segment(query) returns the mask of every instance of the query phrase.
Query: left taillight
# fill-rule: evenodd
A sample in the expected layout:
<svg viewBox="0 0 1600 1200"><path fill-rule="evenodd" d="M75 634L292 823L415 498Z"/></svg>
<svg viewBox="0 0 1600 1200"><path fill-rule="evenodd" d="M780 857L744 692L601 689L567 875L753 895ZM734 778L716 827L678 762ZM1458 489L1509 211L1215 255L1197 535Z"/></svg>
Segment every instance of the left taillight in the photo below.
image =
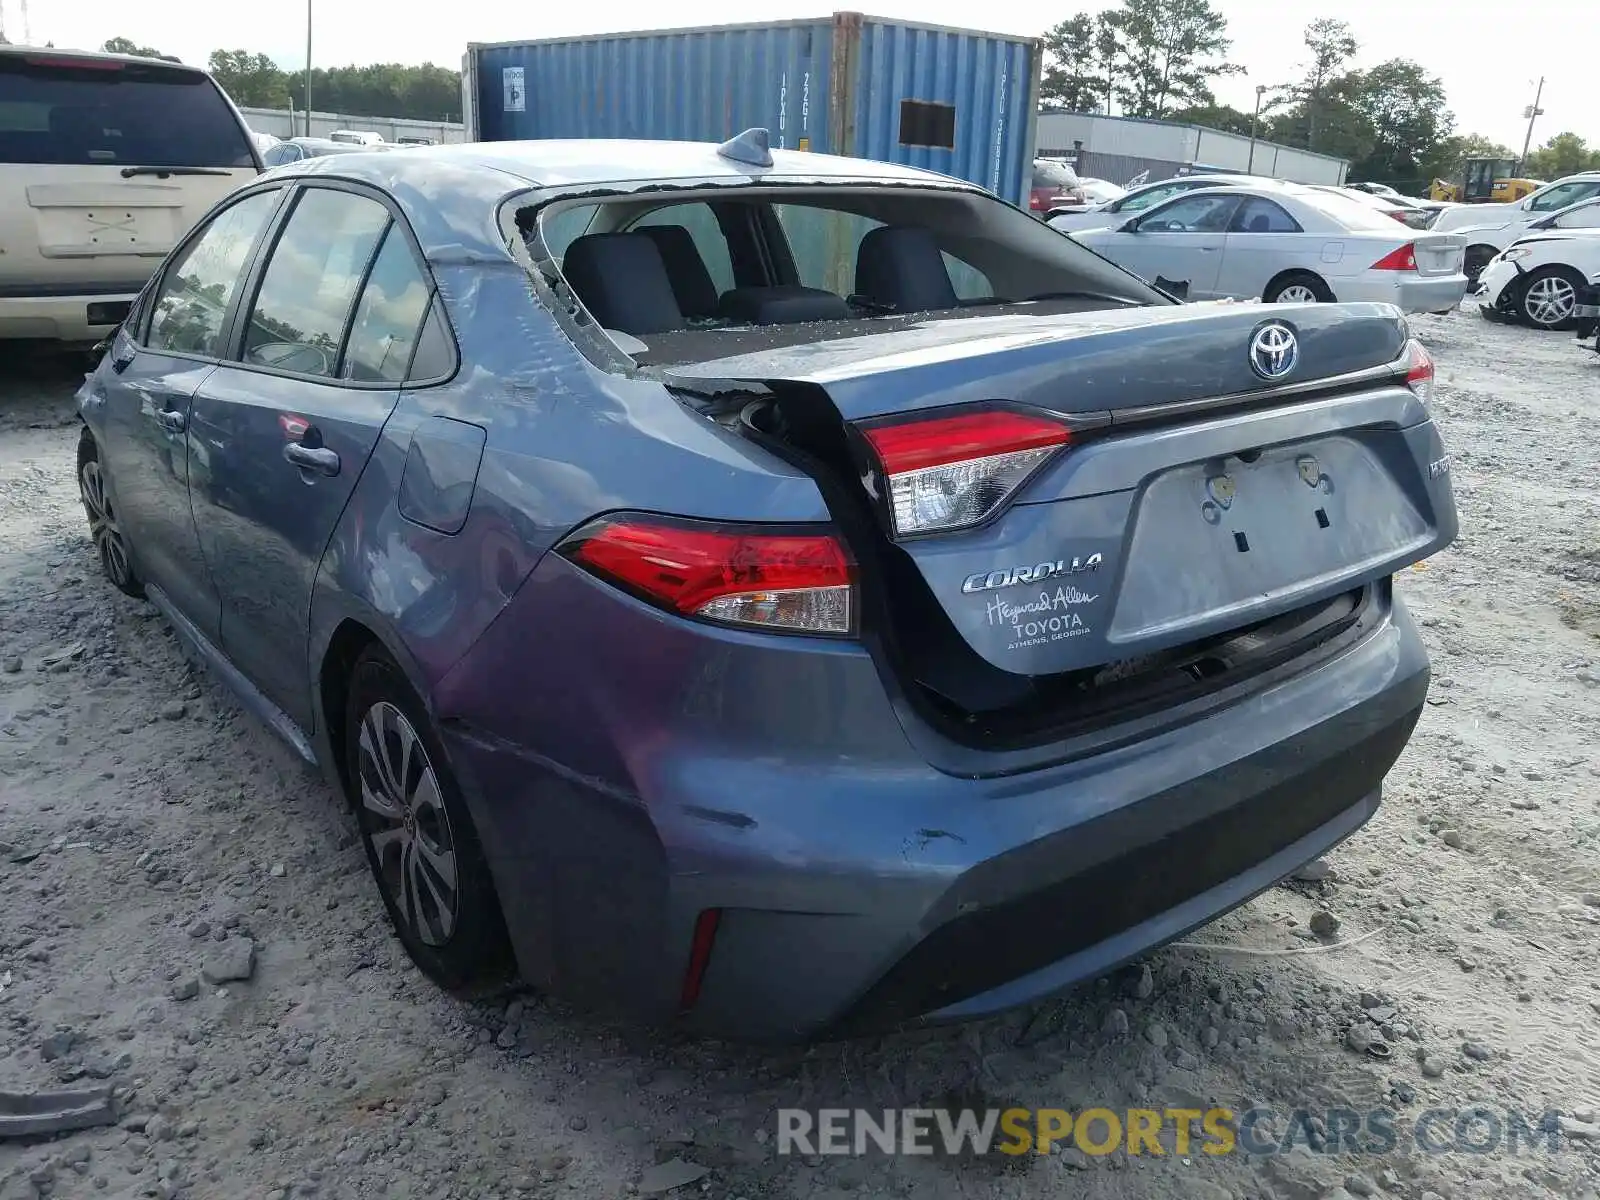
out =
<svg viewBox="0 0 1600 1200"><path fill-rule="evenodd" d="M861 430L875 457L885 481L888 511L895 536L951 531L979 524L995 513L1043 463L1071 442L1072 432L1063 422L1039 415L997 409L867 426Z"/></svg>
<svg viewBox="0 0 1600 1200"><path fill-rule="evenodd" d="M1435 363L1419 341L1412 339L1408 341L1403 361L1406 386L1421 400L1425 407L1431 404L1435 378Z"/></svg>
<svg viewBox="0 0 1600 1200"><path fill-rule="evenodd" d="M576 531L559 546L560 554L593 574L661 608L682 615L731 626L780 632L844 636L854 633L857 608L855 564L843 542L830 530L735 526L648 515L621 515L600 519Z"/></svg>
<svg viewBox="0 0 1600 1200"><path fill-rule="evenodd" d="M1371 270L1413 272L1417 271L1416 250L1414 243L1408 243L1392 251L1371 265Z"/></svg>

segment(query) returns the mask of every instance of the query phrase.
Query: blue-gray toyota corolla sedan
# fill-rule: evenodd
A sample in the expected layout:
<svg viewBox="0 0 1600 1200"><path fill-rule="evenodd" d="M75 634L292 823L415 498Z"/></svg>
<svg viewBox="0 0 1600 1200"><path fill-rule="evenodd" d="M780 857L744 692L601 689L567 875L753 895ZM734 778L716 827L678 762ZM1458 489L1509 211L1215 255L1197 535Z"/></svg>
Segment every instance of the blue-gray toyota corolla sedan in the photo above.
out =
<svg viewBox="0 0 1600 1200"><path fill-rule="evenodd" d="M1051 994L1213 919L1347 837L1369 818L1425 702L1429 663L1391 579L1456 536L1448 457L1429 409L1434 366L1396 309L1378 304L1180 304L976 186L908 168L770 149L756 130L723 146L605 141L450 146L322 158L267 173L215 207L159 270L81 390L80 482L95 544L112 584L148 598L254 711L350 798L387 911L412 958L440 984L461 988L510 970L562 997L740 1038L800 1038L985 1014Z"/></svg>

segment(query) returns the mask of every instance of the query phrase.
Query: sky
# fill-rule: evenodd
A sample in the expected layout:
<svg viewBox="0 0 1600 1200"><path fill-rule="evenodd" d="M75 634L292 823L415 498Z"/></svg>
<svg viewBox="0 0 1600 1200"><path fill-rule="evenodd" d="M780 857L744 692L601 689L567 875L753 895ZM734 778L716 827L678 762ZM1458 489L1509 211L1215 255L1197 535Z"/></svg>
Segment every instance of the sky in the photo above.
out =
<svg viewBox="0 0 1600 1200"><path fill-rule="evenodd" d="M1307 54L1301 36L1305 23L1321 15L1347 20L1361 46L1356 65L1370 65L1394 57L1412 58L1442 79L1461 133L1480 133L1520 151L1527 127L1521 113L1533 100L1538 75L1546 76L1533 145L1568 129L1600 145L1600 107L1593 84L1600 26L1593 0L1554 0L1529 10L1478 0L1312 0L1212 0L1229 21L1233 60L1247 73L1220 80L1218 99L1249 112L1257 84L1277 85L1295 77ZM500 0L448 0L401 19L365 0L314 0L314 65L431 62L457 68L466 43L556 37L631 30L814 17L839 9L866 8L872 15L1031 36L1080 11L1098 12L1107 2L1020 0L984 7L967 0L868 0L801 7L789 0L677 0L673 6L614 0L601 11L582 4L527 5ZM268 19L259 5L167 0L132 6L123 0L28 0L31 41L96 49L108 37L122 36L201 65L212 50L242 48L266 53L287 69L304 67L305 16L295 3L274 7ZM6 35L22 42L24 0L0 0ZM1519 10L1537 14L1537 19L1518 20Z"/></svg>

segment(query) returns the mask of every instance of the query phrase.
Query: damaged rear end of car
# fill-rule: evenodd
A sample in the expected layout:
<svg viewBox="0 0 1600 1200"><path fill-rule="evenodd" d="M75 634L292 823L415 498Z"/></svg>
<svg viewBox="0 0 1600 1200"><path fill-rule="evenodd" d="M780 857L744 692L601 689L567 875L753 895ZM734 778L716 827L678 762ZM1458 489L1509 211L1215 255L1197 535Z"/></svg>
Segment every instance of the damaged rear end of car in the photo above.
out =
<svg viewBox="0 0 1600 1200"><path fill-rule="evenodd" d="M608 788L649 816L650 869L614 879L608 905L631 893L649 932L623 924L561 957L570 978L606 961L606 987L690 1025L740 1036L789 1037L970 1017L1027 1002L1110 968L1235 907L1362 826L1421 712L1429 679L1426 654L1393 588L1394 574L1448 546L1457 532L1447 453L1429 409L1434 364L1391 305L1179 304L1021 212L964 185L752 176L536 195L515 202L507 221L536 296L569 341L635 405L647 391L814 484L827 521L768 525L718 504L719 465L708 461L693 513L620 503L571 529L535 576L575 619L637 657L658 649L648 682L587 680L651 737Z"/></svg>

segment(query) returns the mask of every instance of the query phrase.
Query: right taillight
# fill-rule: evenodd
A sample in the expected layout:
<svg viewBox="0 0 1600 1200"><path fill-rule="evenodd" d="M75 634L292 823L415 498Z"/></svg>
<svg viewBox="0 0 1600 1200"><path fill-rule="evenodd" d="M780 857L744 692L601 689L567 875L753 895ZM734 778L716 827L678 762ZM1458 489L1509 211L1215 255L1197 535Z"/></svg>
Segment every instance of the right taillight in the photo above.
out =
<svg viewBox="0 0 1600 1200"><path fill-rule="evenodd" d="M1406 386L1427 406L1431 405L1435 376L1435 364L1431 357L1419 341L1412 339L1407 344L1404 362L1406 371L1405 378Z"/></svg>
<svg viewBox="0 0 1600 1200"><path fill-rule="evenodd" d="M999 410L897 421L863 428L862 432L876 457L886 482L889 512L895 536L951 531L980 523L993 514L1043 462L1071 442L1071 431L1062 422L1042 416Z"/></svg>
<svg viewBox="0 0 1600 1200"><path fill-rule="evenodd" d="M1417 268L1415 244L1409 243L1392 251L1371 265L1371 270L1415 272Z"/></svg>
<svg viewBox="0 0 1600 1200"><path fill-rule="evenodd" d="M579 530L563 542L559 553L598 576L668 611L731 626L796 633L843 635L853 634L856 608L854 562L840 539L829 530L778 530L639 515L603 518Z"/></svg>

